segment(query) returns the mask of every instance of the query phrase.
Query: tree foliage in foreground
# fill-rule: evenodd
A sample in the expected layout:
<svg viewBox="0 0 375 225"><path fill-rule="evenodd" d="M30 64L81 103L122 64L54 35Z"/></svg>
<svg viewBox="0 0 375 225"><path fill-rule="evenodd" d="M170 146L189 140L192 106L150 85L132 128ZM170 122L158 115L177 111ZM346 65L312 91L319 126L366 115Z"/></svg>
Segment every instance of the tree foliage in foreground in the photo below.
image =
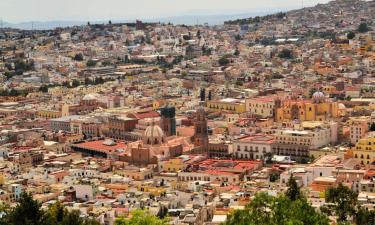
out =
<svg viewBox="0 0 375 225"><path fill-rule="evenodd" d="M323 211L328 215L333 215L337 216L337 221L341 224L347 224L350 219L354 224L359 225L371 225L375 224L375 210L368 210L360 205L358 201L358 197L357 193L356 193L346 186L345 186L340 183L337 187L332 187L327 190L325 196L326 202L333 203L333 206L327 207L322 207L321 211Z"/></svg>
<svg viewBox="0 0 375 225"><path fill-rule="evenodd" d="M294 177L292 175L288 182L288 188L285 195L280 195L276 197L268 195L267 193L258 193L253 200L246 206L244 210L237 210L231 215L229 217L225 224L226 225L329 225L329 220L327 216L315 210L307 200L301 191Z"/></svg>
<svg viewBox="0 0 375 225"><path fill-rule="evenodd" d="M13 208L5 207L1 207L1 212L3 213L3 217L0 218L0 225L66 225L99 225L99 222L95 220L81 217L81 213L77 210L69 211L62 205L60 203L56 203L50 206L47 210L43 210L40 203L33 199L31 194L23 193L21 197L17 206Z"/></svg>
<svg viewBox="0 0 375 225"><path fill-rule="evenodd" d="M146 211L142 210L136 210L132 212L132 215L130 219L124 218L117 218L114 224L117 225L164 225L168 224L168 219L166 218L161 219L156 216L152 215Z"/></svg>
<svg viewBox="0 0 375 225"><path fill-rule="evenodd" d="M225 225L302 225L306 224L313 225L329 225L329 218L318 212L308 203L306 199L298 199L294 201L284 195L280 195L276 197L271 196L266 193L258 193L255 197L245 208L244 210L237 210L229 216Z"/></svg>

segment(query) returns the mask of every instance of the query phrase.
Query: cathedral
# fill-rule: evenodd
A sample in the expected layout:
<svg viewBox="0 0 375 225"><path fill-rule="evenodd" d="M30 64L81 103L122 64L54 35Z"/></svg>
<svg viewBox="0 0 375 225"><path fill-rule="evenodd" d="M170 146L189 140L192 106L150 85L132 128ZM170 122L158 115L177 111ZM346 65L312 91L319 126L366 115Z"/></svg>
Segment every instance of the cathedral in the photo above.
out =
<svg viewBox="0 0 375 225"><path fill-rule="evenodd" d="M207 122L206 115L205 111L203 107L199 107L196 112L196 114L194 124L195 133L193 138L194 142L194 145L199 147L199 151L202 153L207 153L208 149L208 145L209 141L208 136Z"/></svg>
<svg viewBox="0 0 375 225"><path fill-rule="evenodd" d="M160 160L164 160L181 155L185 152L190 151L193 147L188 137L171 136L167 136L161 128L160 126L153 123L151 126L147 127L141 140L136 141L128 144L130 150L130 154L128 157L128 161L129 163L145 165L152 164L157 164Z"/></svg>
<svg viewBox="0 0 375 225"><path fill-rule="evenodd" d="M276 104L275 114L275 118L276 122L282 122L294 120L305 121L324 121L330 118L337 118L339 115L339 110L338 103L336 102L329 101L322 92L315 92L313 95L311 100L298 99L294 99L286 100L279 104Z"/></svg>

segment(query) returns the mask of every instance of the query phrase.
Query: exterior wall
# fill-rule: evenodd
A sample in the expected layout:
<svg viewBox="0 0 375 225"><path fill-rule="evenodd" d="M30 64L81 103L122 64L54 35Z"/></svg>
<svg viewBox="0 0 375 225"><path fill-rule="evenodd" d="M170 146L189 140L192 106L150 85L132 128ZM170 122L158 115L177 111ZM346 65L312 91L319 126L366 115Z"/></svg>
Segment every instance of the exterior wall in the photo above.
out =
<svg viewBox="0 0 375 225"><path fill-rule="evenodd" d="M354 158L358 159L362 162L360 163L367 165L372 163L375 159L375 137L371 137L373 138L366 138L359 140L359 141L356 146L352 149Z"/></svg>
<svg viewBox="0 0 375 225"><path fill-rule="evenodd" d="M301 100L299 101L293 101L285 102L281 107L276 109L276 121L279 122L288 121L297 119L301 121L324 121L330 118L337 118L339 114L338 111L338 106L337 102L332 102L314 103Z"/></svg>
<svg viewBox="0 0 375 225"><path fill-rule="evenodd" d="M340 169L332 171L332 176L336 178L338 183L347 183L360 182L364 176L366 172L365 170L341 170Z"/></svg>
<svg viewBox="0 0 375 225"><path fill-rule="evenodd" d="M361 180L363 181L355 182L353 183L352 188L353 186L353 191L358 192L364 192L375 193L375 181L369 180Z"/></svg>
<svg viewBox="0 0 375 225"><path fill-rule="evenodd" d="M293 175L299 183L301 186L306 187L312 184L316 178L321 177L328 177L332 176L332 172L336 169L333 167L317 167L311 166L313 167L306 167L304 168L305 172L299 172L293 173ZM286 171L280 174L280 183L285 185L288 181L292 173L292 171Z"/></svg>
<svg viewBox="0 0 375 225"><path fill-rule="evenodd" d="M136 148L132 148L131 151L131 163L142 164L157 164L157 159L155 156L151 156L150 151L148 148L140 147Z"/></svg>
<svg viewBox="0 0 375 225"><path fill-rule="evenodd" d="M240 140L233 141L233 145L234 157L240 159L252 159L250 160L259 159L264 159L265 155L272 152L272 143L266 142Z"/></svg>
<svg viewBox="0 0 375 225"><path fill-rule="evenodd" d="M51 122L50 120L50 125L52 130L54 131L58 131L60 130L68 132L71 132L71 127L70 122L66 121L56 121L52 120Z"/></svg>
<svg viewBox="0 0 375 225"><path fill-rule="evenodd" d="M350 125L350 140L352 144L356 144L359 140L365 136L369 129L369 120L354 120L352 123L351 127Z"/></svg>
<svg viewBox="0 0 375 225"><path fill-rule="evenodd" d="M94 195L92 186L88 185L75 185L74 188L75 192L76 190L76 195L77 199L86 200L86 201L95 199L94 198Z"/></svg>
<svg viewBox="0 0 375 225"><path fill-rule="evenodd" d="M37 116L40 118L48 119L59 118L62 116L61 112L59 111L51 111L45 110L41 110L37 112Z"/></svg>
<svg viewBox="0 0 375 225"><path fill-rule="evenodd" d="M102 134L102 124L94 123L83 123L82 126L82 132L85 136L90 137L100 137Z"/></svg>
<svg viewBox="0 0 375 225"><path fill-rule="evenodd" d="M273 117L274 117L275 102L272 100L266 100L262 98L258 98L260 99L246 99L245 103L246 107L246 111L252 113L250 114L258 115L264 118Z"/></svg>
<svg viewBox="0 0 375 225"><path fill-rule="evenodd" d="M178 175L178 180L181 181L226 181L232 183L239 183L240 181L240 176L235 174L213 174L203 173L185 172L179 172Z"/></svg>
<svg viewBox="0 0 375 225"><path fill-rule="evenodd" d="M182 159L176 158L177 159L173 159L163 162L162 165L162 170L168 172L177 172L182 170L187 166L183 163Z"/></svg>
<svg viewBox="0 0 375 225"><path fill-rule="evenodd" d="M246 108L245 103L232 103L228 102L212 101L208 101L207 103L207 107L212 110L217 111L224 111L224 110L238 113L242 113L246 111Z"/></svg>
<svg viewBox="0 0 375 225"><path fill-rule="evenodd" d="M230 157L232 152L231 153L229 144L223 143L209 143L208 148L208 153L209 157L213 158L215 157L224 158L228 158Z"/></svg>
<svg viewBox="0 0 375 225"><path fill-rule="evenodd" d="M124 119L116 117L111 117L110 119L109 117L109 122L108 126L109 132L109 137L117 139L124 139L126 135L126 133L132 131L135 127L137 123L137 120L128 118Z"/></svg>

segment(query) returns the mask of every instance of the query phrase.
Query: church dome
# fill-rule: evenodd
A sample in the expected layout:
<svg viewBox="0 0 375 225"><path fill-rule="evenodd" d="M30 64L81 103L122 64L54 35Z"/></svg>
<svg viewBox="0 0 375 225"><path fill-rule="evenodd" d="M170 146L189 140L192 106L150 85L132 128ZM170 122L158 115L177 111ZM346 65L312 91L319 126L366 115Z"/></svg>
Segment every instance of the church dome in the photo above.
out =
<svg viewBox="0 0 375 225"><path fill-rule="evenodd" d="M148 126L145 131L144 134L143 142L146 144L159 144L164 142L164 135L165 137L163 130L157 125L150 125L152 126Z"/></svg>
<svg viewBox="0 0 375 225"><path fill-rule="evenodd" d="M312 98L315 103L319 103L324 102L325 98L325 96L322 92L318 91L316 92L312 95Z"/></svg>

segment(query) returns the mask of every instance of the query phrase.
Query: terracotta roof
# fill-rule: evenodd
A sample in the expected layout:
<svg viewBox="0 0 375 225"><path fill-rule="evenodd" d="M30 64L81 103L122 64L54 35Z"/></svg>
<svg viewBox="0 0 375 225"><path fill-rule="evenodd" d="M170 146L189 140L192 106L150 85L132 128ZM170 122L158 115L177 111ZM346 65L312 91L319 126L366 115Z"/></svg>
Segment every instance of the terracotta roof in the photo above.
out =
<svg viewBox="0 0 375 225"><path fill-rule="evenodd" d="M107 153L114 152L118 149L123 149L125 154L125 152L126 148L127 150L127 146L125 143L121 142L117 142L113 145L108 145L104 144L104 141L106 140L98 140L96 141L90 141L82 143L76 144L74 146L86 149L102 152Z"/></svg>
<svg viewBox="0 0 375 225"><path fill-rule="evenodd" d="M131 113L126 116L138 119L151 118L159 117L161 115L158 112L154 111L147 111L149 112L145 112Z"/></svg>

